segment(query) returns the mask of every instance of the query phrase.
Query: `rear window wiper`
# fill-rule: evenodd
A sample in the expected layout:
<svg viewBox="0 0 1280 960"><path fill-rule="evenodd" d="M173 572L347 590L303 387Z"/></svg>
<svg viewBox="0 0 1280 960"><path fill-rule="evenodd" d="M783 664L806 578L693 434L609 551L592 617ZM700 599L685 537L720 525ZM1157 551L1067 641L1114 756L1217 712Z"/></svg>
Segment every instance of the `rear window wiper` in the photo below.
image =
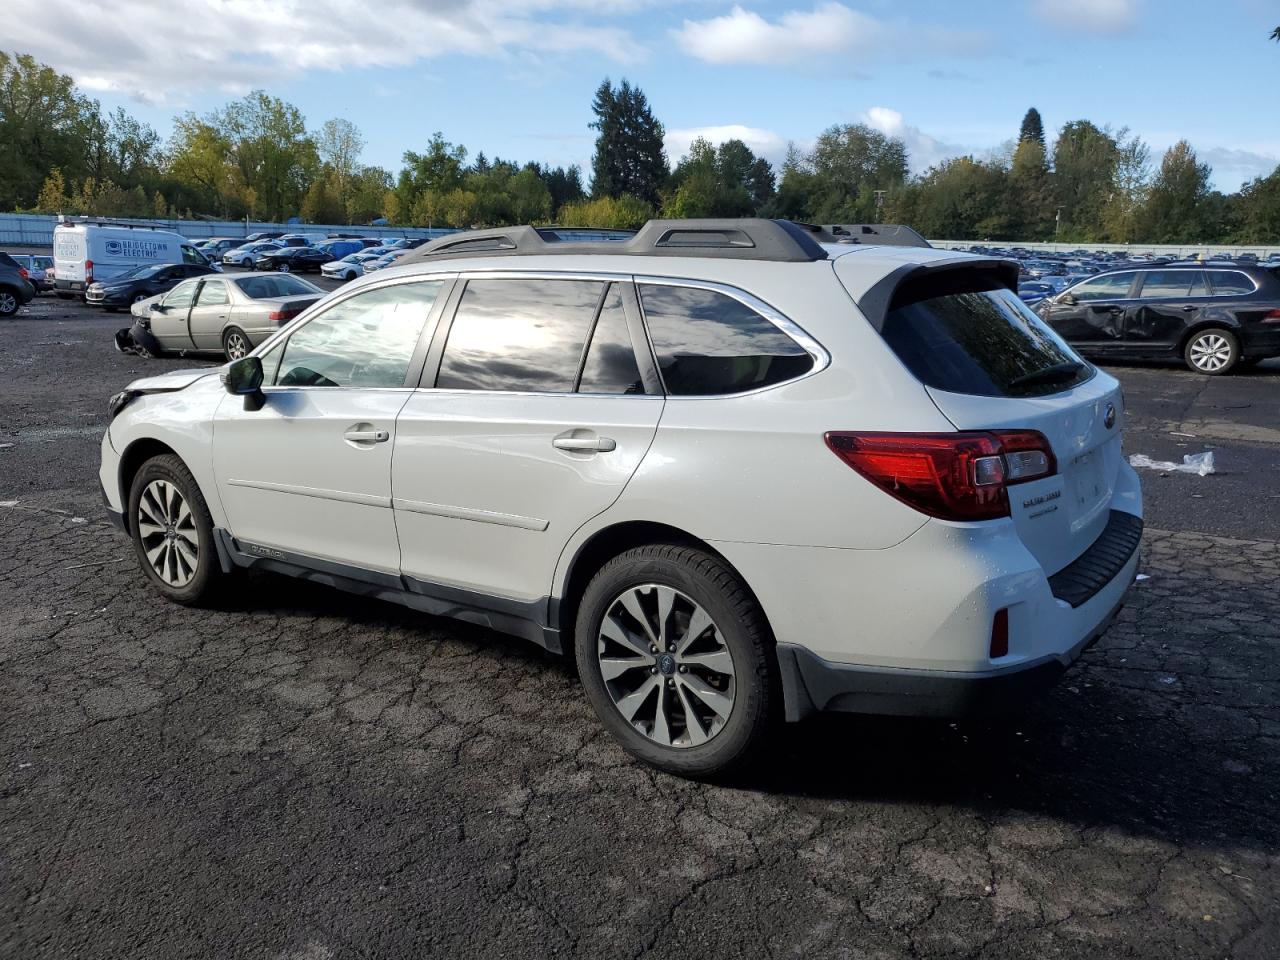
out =
<svg viewBox="0 0 1280 960"><path fill-rule="evenodd" d="M1067 381L1075 377L1085 367L1082 363L1075 361L1069 361L1061 363L1054 364L1029 373L1018 376L1008 383L1010 387L1016 387Z"/></svg>

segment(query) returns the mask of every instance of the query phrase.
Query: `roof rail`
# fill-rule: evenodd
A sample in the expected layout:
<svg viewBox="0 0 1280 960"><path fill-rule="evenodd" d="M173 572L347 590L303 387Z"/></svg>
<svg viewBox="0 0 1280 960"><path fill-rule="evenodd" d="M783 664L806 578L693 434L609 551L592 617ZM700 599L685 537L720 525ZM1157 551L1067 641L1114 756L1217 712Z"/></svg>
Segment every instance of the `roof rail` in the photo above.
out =
<svg viewBox="0 0 1280 960"><path fill-rule="evenodd" d="M628 239L583 241L559 235L572 233L572 228L537 228L530 226L515 226L451 234L423 245L401 259L400 264L430 260L475 256L560 254L635 255L658 257L696 257L791 262L809 262L827 259L827 253L807 229L789 221L747 218L731 219L651 220Z"/></svg>
<svg viewBox="0 0 1280 960"><path fill-rule="evenodd" d="M799 224L811 232L820 242L833 243L866 244L931 248L931 244L921 235L911 227L898 224Z"/></svg>
<svg viewBox="0 0 1280 960"><path fill-rule="evenodd" d="M125 228L161 230L177 232L174 228L158 223L134 220L123 220L106 217L100 217L85 215L59 215L58 223L71 224L84 224Z"/></svg>

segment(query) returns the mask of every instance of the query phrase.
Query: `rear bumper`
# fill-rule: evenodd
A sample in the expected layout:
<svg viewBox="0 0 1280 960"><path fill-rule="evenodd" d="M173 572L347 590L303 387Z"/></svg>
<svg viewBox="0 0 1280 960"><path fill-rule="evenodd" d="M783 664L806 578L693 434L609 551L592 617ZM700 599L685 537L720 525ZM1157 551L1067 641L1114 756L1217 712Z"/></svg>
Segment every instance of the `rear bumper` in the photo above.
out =
<svg viewBox="0 0 1280 960"><path fill-rule="evenodd" d="M780 643L777 649L788 720L797 720L815 712L836 712L925 717L955 717L1006 713L1028 702L1054 686L1074 661L1103 635L1123 606L1122 599L1092 632L1063 654L1050 655L1034 662L1018 664L1012 668L979 673L864 667L829 662L802 647Z"/></svg>
<svg viewBox="0 0 1280 960"><path fill-rule="evenodd" d="M1270 324L1255 324L1245 330L1241 339L1241 356L1246 359L1263 359L1280 356L1280 325Z"/></svg>

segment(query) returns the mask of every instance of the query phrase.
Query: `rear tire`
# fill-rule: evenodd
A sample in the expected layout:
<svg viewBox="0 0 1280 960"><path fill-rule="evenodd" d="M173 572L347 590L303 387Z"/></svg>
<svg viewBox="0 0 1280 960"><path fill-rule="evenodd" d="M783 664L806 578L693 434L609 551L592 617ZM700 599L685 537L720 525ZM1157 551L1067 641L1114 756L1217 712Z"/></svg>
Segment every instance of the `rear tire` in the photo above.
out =
<svg viewBox="0 0 1280 960"><path fill-rule="evenodd" d="M0 317L10 317L17 313L20 306L20 301L18 295L11 290L7 289L0 289Z"/></svg>
<svg viewBox="0 0 1280 960"><path fill-rule="evenodd" d="M1238 339L1232 332L1223 328L1207 328L1198 331L1189 339L1184 350L1184 357L1189 367L1194 371L1206 375L1215 376L1228 374L1238 365L1240 358L1240 348Z"/></svg>
<svg viewBox="0 0 1280 960"><path fill-rule="evenodd" d="M239 359L247 355L254 348L248 337L240 328L232 326L226 329L222 335L223 352L228 361Z"/></svg>
<svg viewBox="0 0 1280 960"><path fill-rule="evenodd" d="M206 604L215 598L224 578L215 548L212 522L206 503L194 478L182 460L174 455L161 455L146 461L134 477L128 502L131 537L140 565L155 588L168 599L179 604L192 606Z"/></svg>
<svg viewBox="0 0 1280 960"><path fill-rule="evenodd" d="M286 273L290 272L290 267L287 263L282 263L277 266L277 271L282 273Z"/></svg>
<svg viewBox="0 0 1280 960"><path fill-rule="evenodd" d="M718 558L697 549L670 544L654 544L631 549L609 561L595 574L582 597L575 629L576 658L587 697L607 730L633 756L667 772L692 778L720 777L746 766L766 740L782 701L773 638L761 609L740 579Z"/></svg>

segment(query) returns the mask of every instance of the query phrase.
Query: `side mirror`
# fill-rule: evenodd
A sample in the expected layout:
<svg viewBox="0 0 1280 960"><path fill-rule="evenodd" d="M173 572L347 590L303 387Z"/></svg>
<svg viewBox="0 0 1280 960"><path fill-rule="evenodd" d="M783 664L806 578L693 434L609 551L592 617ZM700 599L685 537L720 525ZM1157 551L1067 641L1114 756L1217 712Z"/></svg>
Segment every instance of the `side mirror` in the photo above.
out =
<svg viewBox="0 0 1280 960"><path fill-rule="evenodd" d="M1057 299L1060 303L1071 306L1076 305L1078 301L1074 295L1070 293L1064 293Z"/></svg>
<svg viewBox="0 0 1280 960"><path fill-rule="evenodd" d="M149 309L150 312L164 312L166 308L162 302L158 301L155 301L150 304Z"/></svg>
<svg viewBox="0 0 1280 960"><path fill-rule="evenodd" d="M222 377L224 386L229 394L244 397L244 409L251 411L261 409L266 399L261 389L264 377L261 359L255 356L246 356L231 362Z"/></svg>

